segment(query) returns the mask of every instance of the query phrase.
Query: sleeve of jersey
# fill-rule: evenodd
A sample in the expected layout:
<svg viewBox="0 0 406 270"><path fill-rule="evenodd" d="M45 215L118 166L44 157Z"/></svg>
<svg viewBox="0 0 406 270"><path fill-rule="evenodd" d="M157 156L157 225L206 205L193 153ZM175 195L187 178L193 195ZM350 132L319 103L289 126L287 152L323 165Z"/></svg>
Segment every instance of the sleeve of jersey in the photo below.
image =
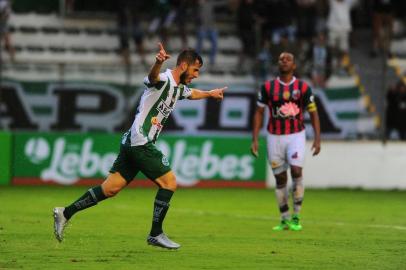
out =
<svg viewBox="0 0 406 270"><path fill-rule="evenodd" d="M148 88L153 88L157 90L161 90L162 87L165 83L166 79L166 75L164 73L160 73L159 76L159 80L158 82L154 84L150 82L148 76L145 77L143 81L144 85Z"/></svg>
<svg viewBox="0 0 406 270"><path fill-rule="evenodd" d="M264 84L259 91L257 93L257 105L260 107L265 107L268 102L268 98L267 93L265 89L265 88Z"/></svg>
<svg viewBox="0 0 406 270"><path fill-rule="evenodd" d="M304 103L306 108L308 112L312 112L317 111L317 107L316 105L314 96L312 92L312 89L308 86L306 91L304 95Z"/></svg>
<svg viewBox="0 0 406 270"><path fill-rule="evenodd" d="M179 100L186 99L190 97L192 93L191 90L191 89L184 85L179 85L179 89L181 92L179 98Z"/></svg>

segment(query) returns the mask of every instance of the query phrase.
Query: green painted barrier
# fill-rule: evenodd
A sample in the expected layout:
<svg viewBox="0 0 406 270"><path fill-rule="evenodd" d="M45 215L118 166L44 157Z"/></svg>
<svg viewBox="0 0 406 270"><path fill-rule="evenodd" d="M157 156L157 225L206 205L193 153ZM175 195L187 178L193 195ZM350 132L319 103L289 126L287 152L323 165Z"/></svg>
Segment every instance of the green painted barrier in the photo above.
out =
<svg viewBox="0 0 406 270"><path fill-rule="evenodd" d="M0 185L5 185L9 184L11 177L11 159L12 139L12 135L9 133L4 132L0 132Z"/></svg>

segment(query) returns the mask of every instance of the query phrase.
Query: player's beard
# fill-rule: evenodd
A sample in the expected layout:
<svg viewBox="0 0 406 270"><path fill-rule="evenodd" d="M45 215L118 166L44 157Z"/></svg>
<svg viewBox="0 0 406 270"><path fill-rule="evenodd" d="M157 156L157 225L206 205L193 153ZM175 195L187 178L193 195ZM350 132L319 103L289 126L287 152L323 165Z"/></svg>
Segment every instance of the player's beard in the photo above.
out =
<svg viewBox="0 0 406 270"><path fill-rule="evenodd" d="M188 84L186 82L187 76L187 71L185 71L185 72L181 74L180 79L180 83L186 85L184 84Z"/></svg>

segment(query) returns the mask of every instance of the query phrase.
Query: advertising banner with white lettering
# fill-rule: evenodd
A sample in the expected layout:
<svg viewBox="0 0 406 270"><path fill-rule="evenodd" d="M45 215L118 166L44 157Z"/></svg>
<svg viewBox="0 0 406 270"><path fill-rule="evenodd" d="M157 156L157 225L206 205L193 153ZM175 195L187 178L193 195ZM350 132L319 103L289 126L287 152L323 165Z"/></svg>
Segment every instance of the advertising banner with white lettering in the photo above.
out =
<svg viewBox="0 0 406 270"><path fill-rule="evenodd" d="M15 131L88 132L106 132L110 133L123 132L131 125L143 89L143 85L137 85L127 88L121 84L97 82L66 82L62 84L57 82L27 82L7 80L0 87L2 115L0 119L0 125L3 129ZM166 123L164 130L173 134L200 136L204 135L237 135L250 136L252 129L252 118L257 99L255 86L251 83L229 83L224 100L220 102L211 99L194 101L184 100L177 102L176 107ZM361 134L367 135L375 134L376 130L373 118L363 116L361 103L357 88L331 89L324 91L314 91L321 123L322 138L355 138ZM219 83L202 82L193 86L202 89L210 89L218 87ZM306 113L306 125L310 126L310 121ZM312 129L307 128L309 137Z"/></svg>
<svg viewBox="0 0 406 270"><path fill-rule="evenodd" d="M120 138L120 134L38 133L16 133L14 141L13 184L17 185L44 184L52 184L71 185L76 184L93 185L103 180L107 175L118 153ZM249 138L227 137L195 137L161 136L156 145L167 156L172 168L176 175L179 186L248 186L263 187L266 175L265 153L260 157L256 159L249 152L251 142ZM148 182L143 175L139 174L133 184ZM265 142L261 140L261 152L265 152Z"/></svg>

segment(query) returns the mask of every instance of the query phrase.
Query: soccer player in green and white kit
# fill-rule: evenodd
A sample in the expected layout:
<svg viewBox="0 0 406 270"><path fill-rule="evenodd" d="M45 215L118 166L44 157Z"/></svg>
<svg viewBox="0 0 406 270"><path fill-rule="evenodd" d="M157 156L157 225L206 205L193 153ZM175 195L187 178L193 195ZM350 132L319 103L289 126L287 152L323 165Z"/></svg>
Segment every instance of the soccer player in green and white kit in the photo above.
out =
<svg viewBox="0 0 406 270"><path fill-rule="evenodd" d="M62 241L64 229L68 221L77 212L95 205L99 202L115 195L123 189L140 171L157 184L159 188L155 198L151 231L147 238L147 244L172 249L177 249L181 246L169 239L163 231L162 224L168 210L170 200L177 186L175 176L170 167L167 157L163 155L161 151L156 148L154 144L166 121L178 100L187 98L193 100L212 98L219 100L223 100L223 93L226 87L205 91L186 87L186 85L199 76L199 71L203 64L201 56L192 49L188 49L181 52L177 59L176 67L172 70L168 69L164 72L159 73L163 62L170 58L161 43L159 43L159 51L156 56L156 60L144 82L146 88L143 94L131 129L123 135L119 154L113 165L107 178L101 185L92 188L71 204L65 207L57 207L53 209L54 219L54 229L57 240Z"/></svg>

